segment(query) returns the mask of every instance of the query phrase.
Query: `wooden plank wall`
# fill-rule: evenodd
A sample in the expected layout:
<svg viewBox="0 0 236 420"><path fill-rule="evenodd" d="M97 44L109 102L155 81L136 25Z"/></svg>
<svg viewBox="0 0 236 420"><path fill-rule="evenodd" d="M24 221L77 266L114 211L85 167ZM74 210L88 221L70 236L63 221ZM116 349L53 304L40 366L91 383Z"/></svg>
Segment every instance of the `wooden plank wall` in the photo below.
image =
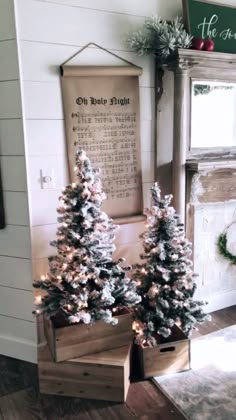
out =
<svg viewBox="0 0 236 420"><path fill-rule="evenodd" d="M0 1L0 162L2 177L4 206L6 219L6 228L0 231L0 354L5 354L13 357L24 358L34 361L36 357L36 329L32 314L33 299L31 282L32 276L29 217L27 193L27 183L22 114L19 73L13 1L9 0Z"/></svg>
<svg viewBox="0 0 236 420"><path fill-rule="evenodd" d="M181 9L181 0L176 1L174 5L164 0L149 0L145 2L141 0L102 1L90 0L15 0L16 7L22 86L28 166L28 182L31 213L33 257L33 277L36 278L47 270L47 256L54 252L48 242L54 238L57 226L56 205L61 189L68 181L67 172L63 115L60 86L59 65L87 43L94 42L143 67L144 71L140 81L141 127L143 186L145 207L149 204L149 191L154 179L154 127L155 121L154 98L154 70L152 58L139 58L133 53L129 52L126 43L127 34L136 29L144 22L145 18L157 12L166 18L176 15ZM136 261L141 249L139 234L143 229L143 222L135 225L123 225L117 238L117 255L125 255L130 263ZM115 59L95 48L90 48L84 54L80 55L78 64L119 64ZM41 168L53 168L55 176L54 190L42 190L39 181L39 173Z"/></svg>

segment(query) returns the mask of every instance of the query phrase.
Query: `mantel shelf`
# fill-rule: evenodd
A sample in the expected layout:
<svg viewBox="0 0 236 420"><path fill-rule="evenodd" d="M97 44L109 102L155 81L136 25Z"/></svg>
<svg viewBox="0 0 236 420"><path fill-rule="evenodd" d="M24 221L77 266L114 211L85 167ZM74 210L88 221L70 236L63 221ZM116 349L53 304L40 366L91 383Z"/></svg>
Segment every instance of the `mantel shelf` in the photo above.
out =
<svg viewBox="0 0 236 420"><path fill-rule="evenodd" d="M195 159L186 161L186 167L188 171L201 172L199 171L209 170L213 170L231 168L236 168L236 157L233 161L233 159L220 159L216 160L210 159L204 160L197 160Z"/></svg>
<svg viewBox="0 0 236 420"><path fill-rule="evenodd" d="M177 52L177 61L185 61L193 64L194 66L223 69L229 71L236 68L236 54L225 53L217 52L209 52L200 50L200 51L196 50L186 49L179 49Z"/></svg>

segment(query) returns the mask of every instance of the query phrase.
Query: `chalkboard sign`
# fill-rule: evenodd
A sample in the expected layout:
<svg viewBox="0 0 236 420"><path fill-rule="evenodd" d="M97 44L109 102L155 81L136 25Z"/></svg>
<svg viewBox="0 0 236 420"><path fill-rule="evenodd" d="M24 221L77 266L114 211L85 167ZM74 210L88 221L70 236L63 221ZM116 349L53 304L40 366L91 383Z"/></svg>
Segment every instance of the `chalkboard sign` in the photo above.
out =
<svg viewBox="0 0 236 420"><path fill-rule="evenodd" d="M210 38L215 42L215 51L219 52L236 53L236 5L233 7L221 5L214 3L214 0L183 0L184 21L186 28L193 36L203 38L203 39Z"/></svg>

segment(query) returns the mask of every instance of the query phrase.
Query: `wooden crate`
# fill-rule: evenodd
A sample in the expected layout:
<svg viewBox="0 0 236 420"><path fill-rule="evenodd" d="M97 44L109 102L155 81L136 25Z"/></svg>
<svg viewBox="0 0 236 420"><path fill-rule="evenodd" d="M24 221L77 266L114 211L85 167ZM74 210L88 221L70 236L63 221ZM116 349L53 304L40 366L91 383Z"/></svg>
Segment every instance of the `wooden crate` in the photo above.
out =
<svg viewBox="0 0 236 420"><path fill-rule="evenodd" d="M175 327L170 342L164 344L160 344L155 347L147 347L139 346L139 360L141 368L143 378L145 379L156 376L159 376L172 373L176 373L181 371L185 371L190 369L190 341L181 330L177 327Z"/></svg>
<svg viewBox="0 0 236 420"><path fill-rule="evenodd" d="M38 364L40 392L44 394L50 394L109 401L124 402L126 398L129 389L130 361L130 345L107 351L70 360L65 362L57 363L53 361L47 345L39 349L39 357Z"/></svg>
<svg viewBox="0 0 236 420"><path fill-rule="evenodd" d="M53 324L51 320L44 320L44 324L45 336L54 361L60 362L89 354L97 353L103 351L124 346L128 344L130 345L133 339L133 333L132 328L133 316L131 311L129 313L118 316L118 325L113 326L102 321L98 321L91 325L81 324L75 324L59 328L56 328Z"/></svg>

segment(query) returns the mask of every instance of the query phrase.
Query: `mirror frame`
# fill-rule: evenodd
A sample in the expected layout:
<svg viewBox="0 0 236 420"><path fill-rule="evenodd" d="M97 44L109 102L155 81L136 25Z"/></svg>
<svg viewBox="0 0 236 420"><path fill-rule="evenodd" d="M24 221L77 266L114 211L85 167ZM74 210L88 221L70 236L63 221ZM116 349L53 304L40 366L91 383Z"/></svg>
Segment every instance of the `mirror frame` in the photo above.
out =
<svg viewBox="0 0 236 420"><path fill-rule="evenodd" d="M236 159L236 147L204 148L195 148L191 150L190 144L191 138L191 81L196 79L207 80L221 80L225 82L236 82L236 55L222 53L201 51L186 49L181 49L177 51L176 59L171 68L174 73L174 119L173 172L172 188L173 192L173 199L176 210L180 215L183 222L185 221L186 205L186 164L192 161L212 161L226 159Z"/></svg>

